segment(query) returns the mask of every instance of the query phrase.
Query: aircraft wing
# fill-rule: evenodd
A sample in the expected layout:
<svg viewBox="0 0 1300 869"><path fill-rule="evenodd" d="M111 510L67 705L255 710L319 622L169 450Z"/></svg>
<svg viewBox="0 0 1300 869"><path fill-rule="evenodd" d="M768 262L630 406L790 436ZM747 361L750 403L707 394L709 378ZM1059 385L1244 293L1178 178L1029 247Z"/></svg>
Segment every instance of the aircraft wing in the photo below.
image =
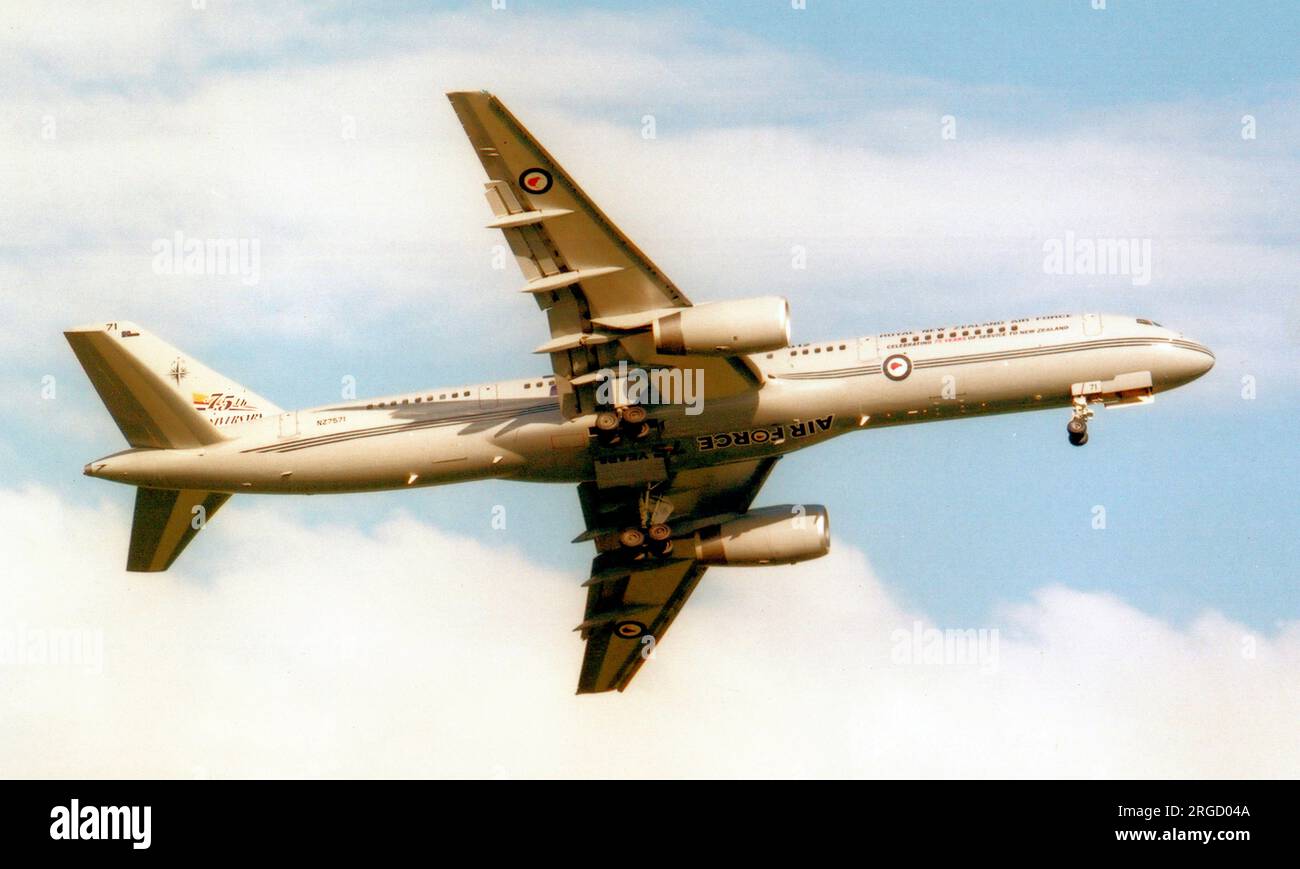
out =
<svg viewBox="0 0 1300 869"><path fill-rule="evenodd" d="M676 540L671 556L628 562L618 549L617 534L621 528L640 523L641 511L669 512L666 521L676 534L690 532L746 512L778 458L767 458L679 472L644 501L641 487L598 489L595 483L581 483L579 490L588 531L578 539L594 539L600 552L592 562L584 620L578 627L586 646L578 687L578 694L624 690L663 637L707 569L696 560L691 537Z"/></svg>
<svg viewBox="0 0 1300 869"><path fill-rule="evenodd" d="M488 226L501 229L524 276L523 291L532 294L549 321L550 339L535 350L551 355L563 412L570 418L595 409L594 390L599 369L616 367L616 359L628 359L643 365L702 369L709 399L750 389L762 376L747 360L735 357L656 356L652 338L645 330L655 318L692 304L663 272L615 225L499 100L487 92L454 92L447 95L487 175L485 193L494 216Z"/></svg>

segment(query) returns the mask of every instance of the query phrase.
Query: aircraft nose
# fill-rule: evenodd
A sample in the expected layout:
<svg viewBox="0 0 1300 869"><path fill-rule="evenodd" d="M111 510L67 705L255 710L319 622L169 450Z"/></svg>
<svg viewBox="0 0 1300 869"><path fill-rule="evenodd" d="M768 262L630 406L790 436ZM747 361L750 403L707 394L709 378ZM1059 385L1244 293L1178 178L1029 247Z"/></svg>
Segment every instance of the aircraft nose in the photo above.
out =
<svg viewBox="0 0 1300 869"><path fill-rule="evenodd" d="M1201 377L1212 369L1216 361L1212 352L1208 347L1184 338L1178 338L1173 341L1176 348L1175 358L1172 362L1172 380L1181 385Z"/></svg>
<svg viewBox="0 0 1300 869"><path fill-rule="evenodd" d="M1199 358L1193 363L1196 370L1195 377L1199 377L1209 372L1214 366L1216 359L1211 351L1207 348L1202 349L1194 352L1198 353Z"/></svg>

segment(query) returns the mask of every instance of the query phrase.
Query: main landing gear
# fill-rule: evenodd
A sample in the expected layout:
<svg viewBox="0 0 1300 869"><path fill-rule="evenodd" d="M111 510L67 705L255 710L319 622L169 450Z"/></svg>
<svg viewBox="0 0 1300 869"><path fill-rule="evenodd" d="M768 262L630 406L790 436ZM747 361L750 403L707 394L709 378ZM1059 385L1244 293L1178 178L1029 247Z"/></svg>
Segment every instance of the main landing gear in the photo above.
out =
<svg viewBox="0 0 1300 869"><path fill-rule="evenodd" d="M672 504L665 499L654 497L652 484L639 499L637 512L639 524L624 528L618 535L619 549L633 561L648 558L662 558L671 555L673 548L672 530L666 523L673 509Z"/></svg>
<svg viewBox="0 0 1300 869"><path fill-rule="evenodd" d="M1087 422L1094 414L1087 406L1087 399L1081 396L1076 396L1073 401L1073 416L1067 425L1068 441L1075 446L1084 446L1088 441L1088 429Z"/></svg>
<svg viewBox="0 0 1300 869"><path fill-rule="evenodd" d="M595 420L595 427L598 438L603 446L618 446L626 440L636 441L648 437L652 430L646 409L637 405L629 405L610 410L602 411L597 414Z"/></svg>
<svg viewBox="0 0 1300 869"><path fill-rule="evenodd" d="M660 523L643 528L633 527L625 528L619 535L619 544L627 554L635 558L648 555L654 557L665 557L671 553L673 546L670 526Z"/></svg>

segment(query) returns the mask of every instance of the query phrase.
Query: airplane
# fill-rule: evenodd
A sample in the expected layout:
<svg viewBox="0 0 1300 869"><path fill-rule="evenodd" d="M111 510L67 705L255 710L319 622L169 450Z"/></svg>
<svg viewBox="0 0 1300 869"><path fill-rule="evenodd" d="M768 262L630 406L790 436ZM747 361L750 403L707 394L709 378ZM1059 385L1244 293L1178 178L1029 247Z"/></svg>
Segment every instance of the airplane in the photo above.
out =
<svg viewBox="0 0 1300 869"><path fill-rule="evenodd" d="M789 305L779 296L694 303L614 224L503 104L487 92L452 92L450 101L485 171L491 227L501 230L525 278L522 289L545 315L550 335L534 352L550 357L551 374L433 389L286 411L131 322L107 321L68 330L67 340L130 448L86 464L85 475L137 486L127 571L165 571L231 495L340 493L404 489L486 479L576 484L586 529L574 540L595 545L579 634L585 642L578 694L625 690L711 565L746 566L795 563L824 556L830 547L828 514L822 505L752 506L780 457L845 434L893 426L1051 408L1069 410L1068 440L1085 445L1094 406L1135 407L1205 374L1215 362L1210 349L1149 319L1111 314L1061 314L938 326L791 346Z"/></svg>

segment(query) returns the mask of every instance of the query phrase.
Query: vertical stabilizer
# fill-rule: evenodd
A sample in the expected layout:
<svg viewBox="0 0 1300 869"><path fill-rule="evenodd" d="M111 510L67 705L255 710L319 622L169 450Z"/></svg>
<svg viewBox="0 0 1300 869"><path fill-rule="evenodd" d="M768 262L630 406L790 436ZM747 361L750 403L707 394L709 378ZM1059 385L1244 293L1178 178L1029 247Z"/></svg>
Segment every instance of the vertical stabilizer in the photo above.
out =
<svg viewBox="0 0 1300 869"><path fill-rule="evenodd" d="M64 332L70 345L112 417L132 447L190 448L223 441L243 424L281 412L275 405L132 323L119 321L96 324Z"/></svg>

